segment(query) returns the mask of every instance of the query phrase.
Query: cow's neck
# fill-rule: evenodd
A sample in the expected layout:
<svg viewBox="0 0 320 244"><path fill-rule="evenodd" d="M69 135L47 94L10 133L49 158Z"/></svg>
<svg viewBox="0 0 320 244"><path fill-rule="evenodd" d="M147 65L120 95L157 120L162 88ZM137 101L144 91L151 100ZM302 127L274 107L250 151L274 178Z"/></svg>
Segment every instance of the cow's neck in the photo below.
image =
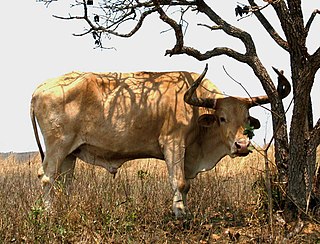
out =
<svg viewBox="0 0 320 244"><path fill-rule="evenodd" d="M190 153L187 157L185 168L186 170L186 178L194 178L198 173L207 171L211 169L225 156L226 156L228 151L226 146L221 142L220 135L216 133L218 128L213 127L202 129L204 128L199 128L199 141L195 141L190 147L189 151Z"/></svg>

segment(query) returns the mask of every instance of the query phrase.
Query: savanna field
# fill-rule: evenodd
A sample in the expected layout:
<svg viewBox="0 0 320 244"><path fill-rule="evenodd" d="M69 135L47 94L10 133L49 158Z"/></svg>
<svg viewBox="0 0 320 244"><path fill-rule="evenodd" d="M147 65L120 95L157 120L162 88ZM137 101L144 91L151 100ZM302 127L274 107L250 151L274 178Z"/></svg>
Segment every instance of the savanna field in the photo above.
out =
<svg viewBox="0 0 320 244"><path fill-rule="evenodd" d="M172 194L167 177L166 167L164 161L150 160L137 160L125 164L118 172L115 177L102 168L86 164L78 160L75 172L75 179L72 186L71 195L65 195L58 185L55 206L49 214L44 210L41 200L41 186L37 176L37 171L40 165L39 156L32 156L22 161L18 160L13 156L0 160L0 243L320 243L320 228L315 221L304 221L304 228L290 239L284 237L294 228L289 223L285 224L278 220L274 220L274 237L272 242L270 229L268 224L267 195L264 180L264 158L256 152L245 158L231 159L227 157L220 162L213 170L198 175L192 183L188 197L188 205L191 213L186 219L178 220L171 214ZM275 200L274 214L276 215L277 204ZM277 216L282 216L280 211Z"/></svg>

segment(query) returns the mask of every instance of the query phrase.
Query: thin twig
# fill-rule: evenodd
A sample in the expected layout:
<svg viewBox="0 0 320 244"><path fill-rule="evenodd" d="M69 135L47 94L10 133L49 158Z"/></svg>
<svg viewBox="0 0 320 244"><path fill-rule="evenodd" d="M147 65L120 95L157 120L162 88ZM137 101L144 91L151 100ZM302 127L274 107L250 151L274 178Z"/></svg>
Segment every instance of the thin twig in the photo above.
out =
<svg viewBox="0 0 320 244"><path fill-rule="evenodd" d="M196 25L201 26L209 28L211 30L221 30L224 28L220 25L212 26L210 26L206 24L202 24L200 23Z"/></svg>
<svg viewBox="0 0 320 244"><path fill-rule="evenodd" d="M247 90L242 84L243 83L239 82L230 75L227 71L224 65L223 66L222 65L223 69L229 78L230 78L235 82L242 87L242 89L246 92L248 96L252 99L251 95L250 94Z"/></svg>
<svg viewBox="0 0 320 244"><path fill-rule="evenodd" d="M278 125L269 142L268 147L269 148L275 136L280 128L280 125ZM292 98L286 110L285 111L285 115L286 115L289 109L293 103L293 98Z"/></svg>
<svg viewBox="0 0 320 244"><path fill-rule="evenodd" d="M227 71L225 67L223 65L223 68L228 77L231 79L243 88L244 91L246 92L250 99L252 99L252 97L245 87L242 84L242 83L233 78ZM272 113L279 117L280 117L279 115L270 109L260 104L257 105Z"/></svg>
<svg viewBox="0 0 320 244"><path fill-rule="evenodd" d="M318 9L317 9L313 11L305 27L306 32L309 32L309 30L314 19L317 14L320 14L320 10Z"/></svg>
<svg viewBox="0 0 320 244"><path fill-rule="evenodd" d="M271 238L273 241L274 236L273 213L273 204L272 197L271 184L270 171L268 155L268 148L270 147L268 147L264 150L265 166L265 178L267 190L268 200L268 206L269 218L269 222L271 233Z"/></svg>

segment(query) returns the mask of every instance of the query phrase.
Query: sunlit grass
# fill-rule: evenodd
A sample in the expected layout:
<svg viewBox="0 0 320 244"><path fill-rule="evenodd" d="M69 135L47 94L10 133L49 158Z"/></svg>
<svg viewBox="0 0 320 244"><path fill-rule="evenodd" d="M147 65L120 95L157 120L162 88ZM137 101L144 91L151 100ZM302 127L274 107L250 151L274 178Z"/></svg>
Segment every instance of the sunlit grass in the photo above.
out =
<svg viewBox="0 0 320 244"><path fill-rule="evenodd" d="M50 213L46 212L41 201L41 191L40 182L37 177L37 171L40 165L40 161L38 157L30 159L22 163L15 162L15 157L0 161L0 243L131 243L210 243L214 242L227 243L236 240L242 243L264 243L269 241L270 236L264 210L260 208L261 202L260 192L254 187L255 182L263 180L264 160L258 153L253 153L248 157L235 159L225 158L211 171L200 174L193 180L188 200L188 204L191 214L185 220L176 220L171 213L172 195L171 188L168 181L165 162L156 160L143 160L126 163L119 171L115 177L104 169L81 162L77 162L75 177L71 190L71 195L66 195L58 190L53 209ZM277 230L280 240L284 229L279 227ZM310 237L318 238L315 231Z"/></svg>

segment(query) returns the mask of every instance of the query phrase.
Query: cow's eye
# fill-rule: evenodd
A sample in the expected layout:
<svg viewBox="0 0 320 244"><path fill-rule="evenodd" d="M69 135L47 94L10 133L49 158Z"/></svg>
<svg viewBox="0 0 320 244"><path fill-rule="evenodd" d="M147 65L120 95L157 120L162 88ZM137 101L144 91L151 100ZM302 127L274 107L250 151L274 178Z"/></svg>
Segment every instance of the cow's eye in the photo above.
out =
<svg viewBox="0 0 320 244"><path fill-rule="evenodd" d="M220 117L219 119L220 123L225 123L226 121L227 120L223 117Z"/></svg>

